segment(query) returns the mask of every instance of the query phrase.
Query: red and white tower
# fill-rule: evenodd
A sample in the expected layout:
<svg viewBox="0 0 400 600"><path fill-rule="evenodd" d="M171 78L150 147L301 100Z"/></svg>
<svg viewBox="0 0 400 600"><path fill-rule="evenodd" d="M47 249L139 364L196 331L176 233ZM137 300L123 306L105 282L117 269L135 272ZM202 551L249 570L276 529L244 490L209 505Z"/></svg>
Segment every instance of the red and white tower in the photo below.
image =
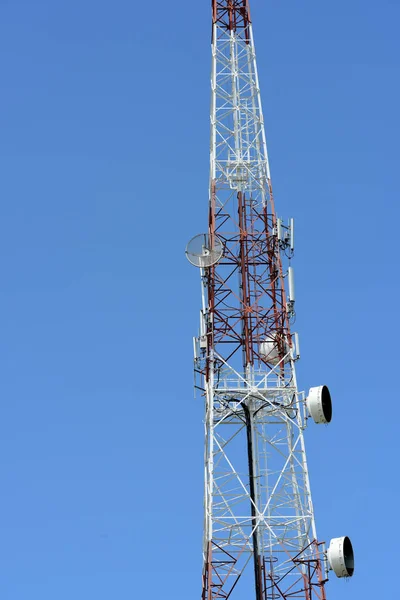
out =
<svg viewBox="0 0 400 600"><path fill-rule="evenodd" d="M297 335L291 332L290 325L295 309L294 277L291 262L294 251L294 227L292 219L285 223L276 217L268 158L252 28L248 0L212 0L212 44L210 180L208 233L195 236L188 244L186 254L190 262L201 269L202 307L200 314L200 334L194 341L196 382L205 399L205 465L203 571L202 600L250 597L252 589L256 600L273 600L295 598L306 600L324 600L328 572L330 568L340 577L350 577L354 570L353 550L348 537L334 538L327 551L317 537L303 434L310 417L318 424L331 421L332 409L329 389L323 385L311 388L307 398L297 387L295 364L300 355Z"/></svg>

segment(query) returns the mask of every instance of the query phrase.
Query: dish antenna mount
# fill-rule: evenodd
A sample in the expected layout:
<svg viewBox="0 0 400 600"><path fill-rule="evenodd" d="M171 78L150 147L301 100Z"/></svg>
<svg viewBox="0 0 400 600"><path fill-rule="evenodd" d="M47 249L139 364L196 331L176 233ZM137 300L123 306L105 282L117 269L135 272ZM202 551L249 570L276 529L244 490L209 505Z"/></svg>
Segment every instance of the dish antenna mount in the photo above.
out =
<svg viewBox="0 0 400 600"><path fill-rule="evenodd" d="M187 258L192 265L201 268L211 267L219 261L223 254L223 244L219 237L215 234L212 236L207 233L199 234L192 238L188 243L185 252Z"/></svg>

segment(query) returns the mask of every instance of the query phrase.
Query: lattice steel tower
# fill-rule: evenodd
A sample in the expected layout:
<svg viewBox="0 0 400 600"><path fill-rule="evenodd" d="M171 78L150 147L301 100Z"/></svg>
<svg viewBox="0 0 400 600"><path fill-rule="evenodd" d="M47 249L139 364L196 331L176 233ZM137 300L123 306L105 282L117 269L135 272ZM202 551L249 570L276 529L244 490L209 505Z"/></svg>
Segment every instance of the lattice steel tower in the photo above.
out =
<svg viewBox="0 0 400 600"><path fill-rule="evenodd" d="M186 250L187 258L201 270L202 298L199 336L194 339L196 381L205 398L205 484L202 600L241 598L260 600L299 598L306 600L326 599L325 587L329 567L340 577L352 576L354 569L353 551L348 537L333 538L328 550L317 538L303 435L308 418L322 424L331 421L331 399L327 386L312 387L307 397L297 388L295 363L299 356L298 336L289 329L295 305L293 269L290 263L294 250L293 219L285 224L275 213L249 6L247 0L212 0L212 72L209 219L208 232L191 239Z"/></svg>

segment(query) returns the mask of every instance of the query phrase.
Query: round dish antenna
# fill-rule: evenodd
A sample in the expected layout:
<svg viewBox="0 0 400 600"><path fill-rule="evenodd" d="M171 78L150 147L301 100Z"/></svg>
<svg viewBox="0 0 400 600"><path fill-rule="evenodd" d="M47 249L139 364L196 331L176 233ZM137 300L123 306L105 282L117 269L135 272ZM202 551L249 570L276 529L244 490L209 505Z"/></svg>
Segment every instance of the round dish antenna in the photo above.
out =
<svg viewBox="0 0 400 600"><path fill-rule="evenodd" d="M190 240L187 245L185 253L187 258L191 264L197 267L204 268L209 267L217 263L223 255L223 243L214 233L213 237L208 234L198 234ZM213 239L211 242L211 236Z"/></svg>
<svg viewBox="0 0 400 600"><path fill-rule="evenodd" d="M276 332L270 332L266 337L266 339L260 344L259 349L260 356L266 360L266 361L274 366L278 365L283 357L283 363L286 363L290 361L290 349L288 344L286 340L283 340L281 344L282 348L280 350L279 344L279 340ZM283 356L280 355L283 353Z"/></svg>
<svg viewBox="0 0 400 600"><path fill-rule="evenodd" d="M308 396L306 400L307 407L312 417L316 424L326 423L330 423L332 416L332 404L330 392L327 386L323 385L323 386L314 387L310 388Z"/></svg>
<svg viewBox="0 0 400 600"><path fill-rule="evenodd" d="M331 540L327 553L329 564L331 568L335 573L338 578L347 577L351 577L354 572L354 554L352 545L349 537L345 536L340 538L335 538Z"/></svg>

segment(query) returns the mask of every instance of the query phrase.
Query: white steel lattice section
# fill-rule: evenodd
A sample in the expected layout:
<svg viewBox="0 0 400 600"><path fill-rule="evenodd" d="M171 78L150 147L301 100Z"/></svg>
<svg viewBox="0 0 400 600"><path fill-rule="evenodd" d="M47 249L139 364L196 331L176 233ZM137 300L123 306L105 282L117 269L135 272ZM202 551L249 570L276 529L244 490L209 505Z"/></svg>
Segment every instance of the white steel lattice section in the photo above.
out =
<svg viewBox="0 0 400 600"><path fill-rule="evenodd" d="M212 176L221 189L232 190L247 190L252 192L255 200L265 202L268 191L269 170L258 85L254 49L251 43L238 44L238 33L221 30L217 26L218 43L213 44L213 79L212 83L213 103L212 123L214 130L212 134L214 149L211 168ZM217 204L221 207L226 199L218 199Z"/></svg>

